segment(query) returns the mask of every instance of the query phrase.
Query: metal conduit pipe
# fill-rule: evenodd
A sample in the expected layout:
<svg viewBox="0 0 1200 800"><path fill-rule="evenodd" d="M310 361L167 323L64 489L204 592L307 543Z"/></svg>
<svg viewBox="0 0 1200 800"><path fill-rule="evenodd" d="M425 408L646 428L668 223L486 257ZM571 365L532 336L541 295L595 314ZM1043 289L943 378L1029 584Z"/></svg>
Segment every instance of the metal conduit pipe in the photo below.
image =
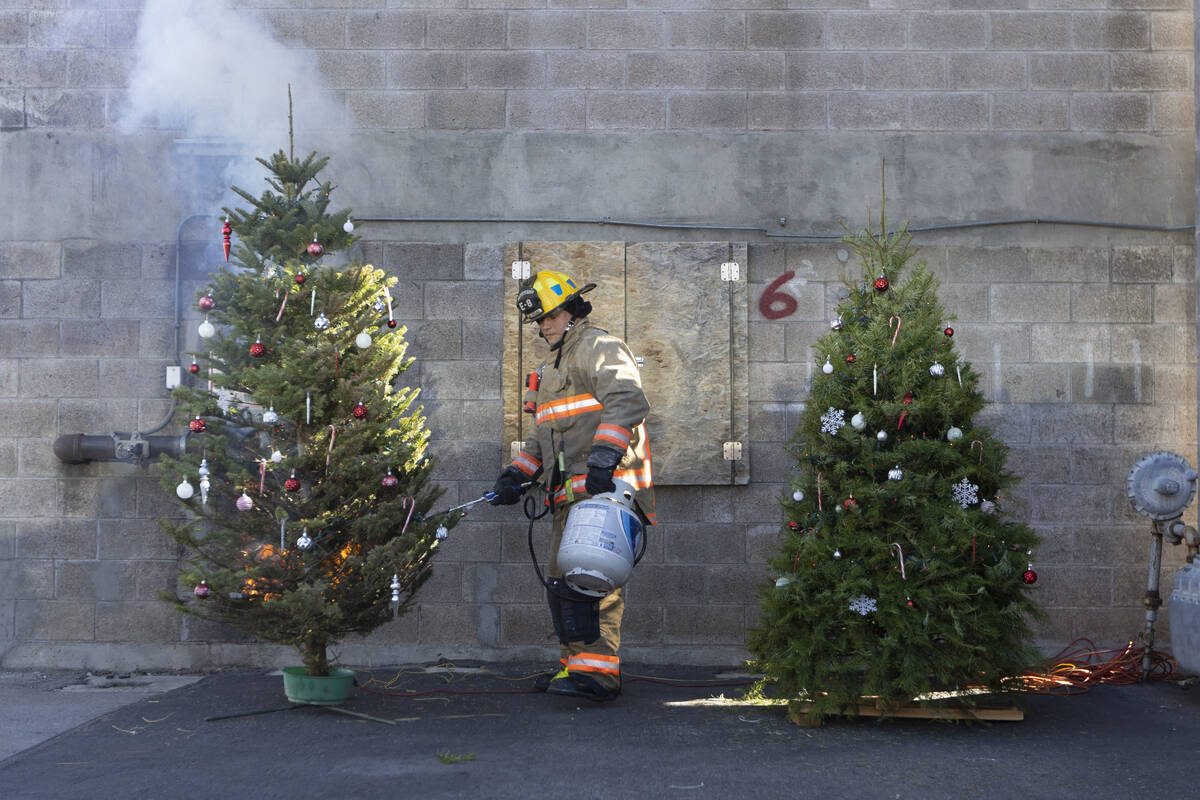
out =
<svg viewBox="0 0 1200 800"><path fill-rule="evenodd" d="M176 457L183 455L187 449L188 434L146 436L136 433L124 439L117 432L110 435L88 435L80 433L59 436L53 443L53 452L60 461L70 464L82 464L94 461L126 461L136 463L143 463L164 454Z"/></svg>

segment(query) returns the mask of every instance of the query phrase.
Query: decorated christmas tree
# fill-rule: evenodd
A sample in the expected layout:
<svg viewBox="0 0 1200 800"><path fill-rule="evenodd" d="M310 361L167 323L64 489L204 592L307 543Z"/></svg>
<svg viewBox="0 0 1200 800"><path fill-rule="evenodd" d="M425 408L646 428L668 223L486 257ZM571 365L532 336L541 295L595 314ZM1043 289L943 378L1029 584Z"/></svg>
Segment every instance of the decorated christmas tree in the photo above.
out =
<svg viewBox="0 0 1200 800"><path fill-rule="evenodd" d="M201 350L190 365L191 384L175 389L175 397L188 414L191 435L185 457L164 459L163 486L178 494L189 519L159 521L165 532L186 549L187 562L182 579L189 597L167 597L180 611L226 623L263 641L294 646L309 676L329 674L328 647L347 634L367 632L407 610L427 576L443 528L425 515L442 490L430 483L429 435L414 390L394 385L413 359L406 357L405 329L393 317L389 288L396 280L369 265L354 262L333 266L331 255L356 241L348 211L329 213L331 185L316 178L329 159L312 154L300 161L280 151L261 163L269 172L269 188L258 197L233 186L250 208L225 210L224 240L226 261L197 298L205 317L199 328Z"/></svg>
<svg viewBox="0 0 1200 800"><path fill-rule="evenodd" d="M997 692L1019 688L1019 677L1037 655L1029 642L1029 621L1042 613L1027 591L1037 578L1031 566L1036 534L1009 516L1016 477L1006 470L1007 447L973 419L984 405L976 372L956 354L955 333L937 299L937 280L915 256L907 228L888 233L881 213L879 234L867 229L845 238L861 262L862 278L847 282L829 333L819 339L816 378L788 450L796 460L782 504L786 517L780 552L770 560L773 581L762 590L762 616L748 646L777 695L799 701L811 720L830 713L856 713L861 703L875 703L884 714L933 692L974 688Z"/></svg>

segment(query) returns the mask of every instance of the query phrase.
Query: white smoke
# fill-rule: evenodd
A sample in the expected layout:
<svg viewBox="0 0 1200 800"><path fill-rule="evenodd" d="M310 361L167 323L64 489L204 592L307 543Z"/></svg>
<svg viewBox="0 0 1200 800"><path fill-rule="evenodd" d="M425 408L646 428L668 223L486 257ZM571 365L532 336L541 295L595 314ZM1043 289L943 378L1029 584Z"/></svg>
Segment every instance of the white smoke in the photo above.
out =
<svg viewBox="0 0 1200 800"><path fill-rule="evenodd" d="M126 108L119 114L118 127L127 134L146 127L178 131L185 141L204 144L229 153L264 157L289 146L289 86L293 99L295 131L345 127L344 109L324 87L313 52L302 46L289 47L277 40L255 12L233 10L226 0L147 0L140 18L136 42L136 61L129 78ZM310 150L296 137L296 154L302 158Z"/></svg>

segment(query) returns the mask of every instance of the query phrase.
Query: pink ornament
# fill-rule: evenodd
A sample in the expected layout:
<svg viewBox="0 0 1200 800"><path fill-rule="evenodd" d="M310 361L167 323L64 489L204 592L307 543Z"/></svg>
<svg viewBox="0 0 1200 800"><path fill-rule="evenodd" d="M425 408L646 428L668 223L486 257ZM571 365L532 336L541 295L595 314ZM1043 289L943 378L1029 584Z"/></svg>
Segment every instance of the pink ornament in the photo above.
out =
<svg viewBox="0 0 1200 800"><path fill-rule="evenodd" d="M207 295L199 299L198 304L199 308L204 311L210 311L215 305L215 300L211 295Z"/></svg>
<svg viewBox="0 0 1200 800"><path fill-rule="evenodd" d="M199 599L204 599L208 597L210 593L210 588L203 579L194 589L194 596Z"/></svg>
<svg viewBox="0 0 1200 800"><path fill-rule="evenodd" d="M382 480L383 487L388 488L395 488L398 484L398 480L389 469L389 470Z"/></svg>
<svg viewBox="0 0 1200 800"><path fill-rule="evenodd" d="M308 245L307 250L308 253L311 257L316 258L320 257L324 251L323 244L322 246L315 235L313 242Z"/></svg>
<svg viewBox="0 0 1200 800"><path fill-rule="evenodd" d="M241 511L250 511L254 506L252 498L244 492L237 500L236 505L237 509Z"/></svg>

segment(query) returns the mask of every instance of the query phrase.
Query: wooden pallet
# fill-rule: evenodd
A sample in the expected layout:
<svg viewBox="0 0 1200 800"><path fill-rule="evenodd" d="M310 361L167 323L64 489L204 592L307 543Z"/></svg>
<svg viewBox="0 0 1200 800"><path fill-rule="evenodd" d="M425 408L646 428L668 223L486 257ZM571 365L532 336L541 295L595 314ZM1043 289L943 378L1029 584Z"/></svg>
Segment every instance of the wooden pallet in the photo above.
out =
<svg viewBox="0 0 1200 800"><path fill-rule="evenodd" d="M886 714L889 718L949 720L998 721L1021 721L1025 718L1023 711L1015 706L963 708L948 706L922 706L915 704L909 704L893 710ZM821 720L809 721L804 714L813 706L810 701L795 701L790 703L787 714L790 721L800 726L815 727L821 725ZM874 703L863 702L858 705L857 715L867 717L877 717L885 715Z"/></svg>

